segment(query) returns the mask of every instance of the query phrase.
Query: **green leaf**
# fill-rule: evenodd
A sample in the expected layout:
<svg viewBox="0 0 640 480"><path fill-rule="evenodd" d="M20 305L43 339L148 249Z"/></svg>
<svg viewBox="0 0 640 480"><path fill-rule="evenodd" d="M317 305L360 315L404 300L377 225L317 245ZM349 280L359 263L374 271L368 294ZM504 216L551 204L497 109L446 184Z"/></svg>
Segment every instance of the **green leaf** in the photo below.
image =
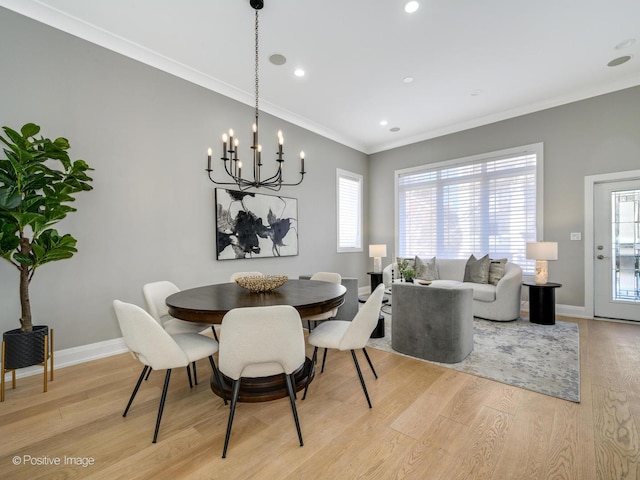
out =
<svg viewBox="0 0 640 480"><path fill-rule="evenodd" d="M19 192L15 186L11 186L7 188L0 188L0 209L5 210L11 210L17 208L21 204L22 200Z"/></svg>
<svg viewBox="0 0 640 480"><path fill-rule="evenodd" d="M41 128L37 125L33 123L28 123L23 126L21 130L22 136L26 138L33 137L39 133Z"/></svg>

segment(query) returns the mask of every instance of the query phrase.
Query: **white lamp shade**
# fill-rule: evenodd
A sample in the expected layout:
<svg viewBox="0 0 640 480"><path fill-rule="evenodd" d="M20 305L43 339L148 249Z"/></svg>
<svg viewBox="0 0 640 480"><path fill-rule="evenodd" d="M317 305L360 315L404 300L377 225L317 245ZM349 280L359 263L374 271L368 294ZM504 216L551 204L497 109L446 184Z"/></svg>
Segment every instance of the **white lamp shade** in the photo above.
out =
<svg viewBox="0 0 640 480"><path fill-rule="evenodd" d="M386 245L382 244L376 244L374 245L369 245L369 257L385 257L387 256Z"/></svg>
<svg viewBox="0 0 640 480"><path fill-rule="evenodd" d="M534 242L526 244L526 258L530 259L539 260L557 260L558 256L558 246L557 242Z"/></svg>

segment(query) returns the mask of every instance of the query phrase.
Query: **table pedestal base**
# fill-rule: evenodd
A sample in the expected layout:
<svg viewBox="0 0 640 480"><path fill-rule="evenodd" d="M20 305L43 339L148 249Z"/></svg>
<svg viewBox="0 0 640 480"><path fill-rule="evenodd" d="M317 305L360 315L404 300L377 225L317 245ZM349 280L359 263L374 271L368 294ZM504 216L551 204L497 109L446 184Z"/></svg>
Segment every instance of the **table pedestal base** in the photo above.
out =
<svg viewBox="0 0 640 480"><path fill-rule="evenodd" d="M284 397L288 397L288 393L285 379L283 375L273 375L275 376L252 378L241 378L239 401L242 402L252 403L269 401ZM311 360L306 358L305 363L293 373L295 382L294 387L297 392L303 390L307 383L313 379L314 373L311 367ZM214 394L222 398L231 399L232 379L226 376L221 373L223 385L222 391L218 383L215 374L211 375L210 385Z"/></svg>

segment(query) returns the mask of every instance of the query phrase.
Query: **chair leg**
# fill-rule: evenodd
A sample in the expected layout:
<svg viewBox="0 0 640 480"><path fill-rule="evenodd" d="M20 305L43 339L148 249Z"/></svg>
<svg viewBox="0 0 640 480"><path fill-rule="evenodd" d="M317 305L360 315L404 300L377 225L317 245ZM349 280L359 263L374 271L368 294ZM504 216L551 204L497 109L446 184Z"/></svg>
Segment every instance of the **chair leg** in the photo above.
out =
<svg viewBox="0 0 640 480"><path fill-rule="evenodd" d="M363 346L363 349L362 349L367 360L374 375L376 379L378 378L377 374L375 370L368 354L365 348Z"/></svg>
<svg viewBox="0 0 640 480"><path fill-rule="evenodd" d="M310 371L308 375L302 400L306 399L307 392L310 381L312 377L315 370L315 363L316 363L318 347L316 346L314 350L311 362Z"/></svg>
<svg viewBox="0 0 640 480"><path fill-rule="evenodd" d="M223 450L222 458L226 458L226 454L229 441L237 400L239 396L240 383L240 379L238 379L233 381L232 393L230 410L227 428Z"/></svg>
<svg viewBox="0 0 640 480"><path fill-rule="evenodd" d="M304 446L297 412L295 401L295 395L291 378L291 376L285 374L285 378L289 395L291 405L298 436L299 440L300 446Z"/></svg>
<svg viewBox="0 0 640 480"><path fill-rule="evenodd" d="M152 368L150 367L149 366L145 379L143 380L147 381L152 371Z"/></svg>
<svg viewBox="0 0 640 480"><path fill-rule="evenodd" d="M214 324L213 326L212 324L211 327L213 333L214 339L218 342L219 342L215 328Z"/></svg>
<svg viewBox="0 0 640 480"><path fill-rule="evenodd" d="M355 350L351 350L352 355L357 371L367 402L369 406L369 408L373 408L366 388L366 385L359 366L356 355Z"/></svg>
<svg viewBox="0 0 640 480"><path fill-rule="evenodd" d="M194 380L195 385L198 385L197 374L196 362L194 360L192 363L193 370L193 374Z"/></svg>
<svg viewBox="0 0 640 480"><path fill-rule="evenodd" d="M158 434L166 397L169 383L171 374L171 369L167 369L163 390L160 402L158 414L156 424L154 435L152 443L156 443Z"/></svg>
<svg viewBox="0 0 640 480"><path fill-rule="evenodd" d="M324 371L327 354L327 348L325 348L324 351L323 356L323 360L321 369L321 373L325 372Z"/></svg>
<svg viewBox="0 0 640 480"><path fill-rule="evenodd" d="M186 368L188 376L189 383L190 389L193 388L192 378L191 373L190 365L188 363L186 367Z"/></svg>
<svg viewBox="0 0 640 480"><path fill-rule="evenodd" d="M226 397L224 394L222 379L221 375L215 364L214 360L212 356L208 356L213 371L219 386L220 390L222 393L222 397L225 405L227 405L227 402Z"/></svg>
<svg viewBox="0 0 640 480"><path fill-rule="evenodd" d="M289 376L292 383L293 389L294 398L297 400L296 385L295 377L293 373L289 375Z"/></svg>
<svg viewBox="0 0 640 480"><path fill-rule="evenodd" d="M147 366L144 366L140 376L138 380L123 414L123 417L127 417L126 416L131 405L135 397L145 375L146 374L151 371L151 367Z"/></svg>

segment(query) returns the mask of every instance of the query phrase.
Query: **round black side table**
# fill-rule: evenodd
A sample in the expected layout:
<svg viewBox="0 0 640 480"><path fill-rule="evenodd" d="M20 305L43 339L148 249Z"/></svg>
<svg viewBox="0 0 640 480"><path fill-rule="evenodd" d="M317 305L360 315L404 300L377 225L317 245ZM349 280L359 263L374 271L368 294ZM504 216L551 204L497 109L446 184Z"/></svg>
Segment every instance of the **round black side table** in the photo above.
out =
<svg viewBox="0 0 640 480"><path fill-rule="evenodd" d="M533 282L523 282L523 284L529 288L530 322L545 325L555 325L555 289L563 286L558 283L537 284Z"/></svg>

